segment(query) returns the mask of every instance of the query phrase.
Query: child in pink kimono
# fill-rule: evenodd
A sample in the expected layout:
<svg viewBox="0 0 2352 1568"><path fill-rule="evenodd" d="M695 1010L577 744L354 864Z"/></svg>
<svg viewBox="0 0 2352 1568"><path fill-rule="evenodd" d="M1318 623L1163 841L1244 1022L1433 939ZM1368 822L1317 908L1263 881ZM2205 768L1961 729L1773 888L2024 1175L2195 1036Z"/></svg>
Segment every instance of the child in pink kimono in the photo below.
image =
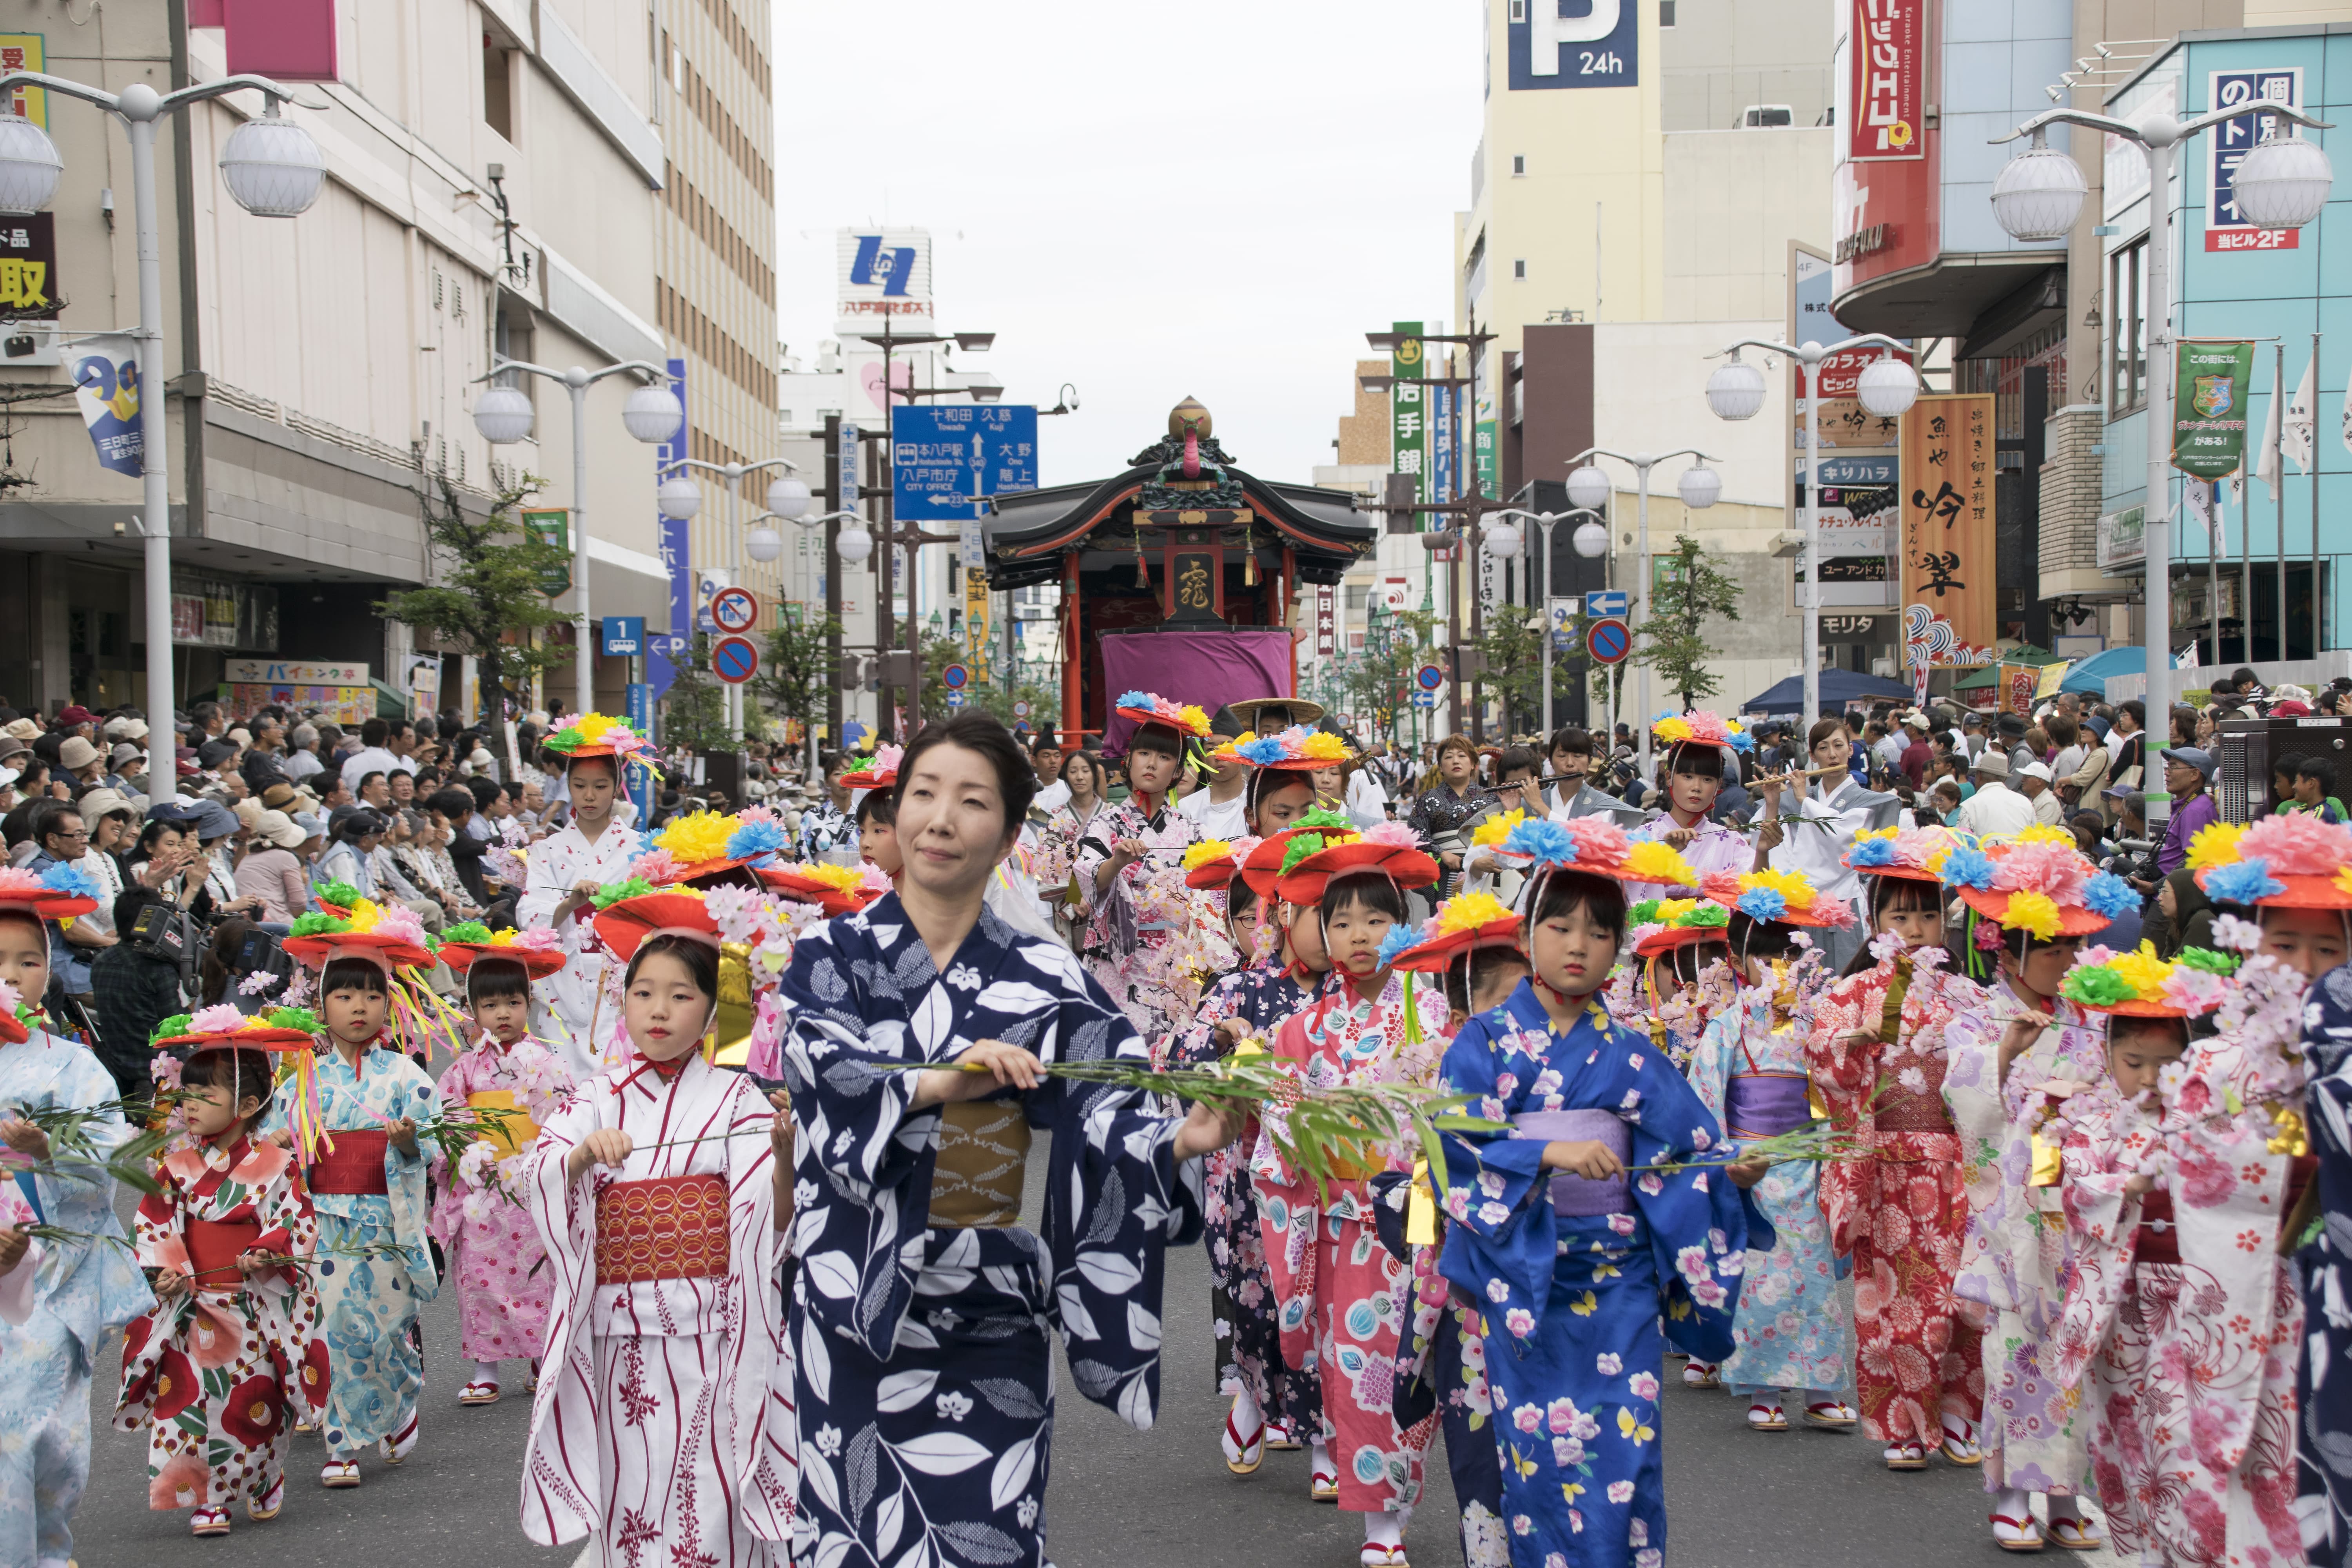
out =
<svg viewBox="0 0 2352 1568"><path fill-rule="evenodd" d="M457 1401L464 1405L493 1405L500 1397L499 1362L527 1359L534 1381L550 1315L553 1280L528 1207L528 1193L509 1187L538 1135L538 1126L574 1087L560 1057L527 1034L530 983L561 968L564 956L558 946L536 947L483 931L481 942L449 941L441 949L442 959L465 974L469 1012L479 1032L476 1044L449 1067L437 1083L443 1105L468 1107L484 1124L484 1135L454 1163L436 1158L442 1192L433 1215L432 1233L448 1253L459 1292L462 1356L473 1364Z"/></svg>

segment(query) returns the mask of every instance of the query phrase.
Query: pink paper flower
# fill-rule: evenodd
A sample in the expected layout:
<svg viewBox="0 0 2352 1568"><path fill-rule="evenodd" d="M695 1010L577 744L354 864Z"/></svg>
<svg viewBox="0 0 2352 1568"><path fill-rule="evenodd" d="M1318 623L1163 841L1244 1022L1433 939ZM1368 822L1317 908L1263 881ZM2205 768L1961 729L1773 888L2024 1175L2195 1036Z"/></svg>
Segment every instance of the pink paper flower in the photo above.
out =
<svg viewBox="0 0 2352 1568"><path fill-rule="evenodd" d="M1362 831L1360 836L1362 842L1396 847L1418 849L1421 842L1418 835L1403 822L1384 821Z"/></svg>
<svg viewBox="0 0 2352 1568"><path fill-rule="evenodd" d="M195 1013L191 1021L189 1032L193 1034L208 1035L234 1033L243 1028L248 1020L235 1005L221 1004L206 1007Z"/></svg>
<svg viewBox="0 0 2352 1568"><path fill-rule="evenodd" d="M2329 876L2352 861L2352 837L2339 826L2326 825L2315 816L2295 812L2267 816L2249 827L2237 845L2241 858L2263 858L2274 875Z"/></svg>
<svg viewBox="0 0 2352 1568"><path fill-rule="evenodd" d="M2006 892L2021 890L2042 892L2062 906L2081 904L2084 887L2094 869L2088 860L2071 846L2044 841L2018 844L1995 861L1994 891Z"/></svg>

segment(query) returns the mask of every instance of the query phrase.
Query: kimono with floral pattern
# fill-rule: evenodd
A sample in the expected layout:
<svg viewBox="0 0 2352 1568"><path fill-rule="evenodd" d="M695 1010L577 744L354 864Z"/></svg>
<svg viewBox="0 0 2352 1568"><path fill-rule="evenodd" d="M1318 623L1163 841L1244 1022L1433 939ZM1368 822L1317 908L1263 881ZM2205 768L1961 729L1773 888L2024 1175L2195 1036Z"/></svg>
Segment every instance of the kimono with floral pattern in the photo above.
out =
<svg viewBox="0 0 2352 1568"><path fill-rule="evenodd" d="M1145 1430L1156 1420L1164 1254L1198 1237L1202 1204L1198 1163L1174 1160L1178 1121L1153 1114L1139 1091L1051 1078L1021 1099L1030 1124L1051 1132L1042 1229L929 1224L941 1113L909 1108L920 1078L900 1064L950 1061L982 1038L1030 1047L1046 1063L1144 1059L1143 1044L1129 1017L1059 943L1023 937L984 909L941 974L894 893L803 935L782 981L793 1011L783 1061L798 1127L792 1252L802 1259L788 1316L803 1449L793 1561L860 1568L915 1561L947 1568L1038 1567L1047 1561L1043 1508L1053 1433L1052 1338L1059 1333L1077 1392Z"/></svg>
<svg viewBox="0 0 2352 1568"><path fill-rule="evenodd" d="M1282 1107L1265 1109L1250 1163L1285 1361L1313 1372L1320 1384L1325 1429L1339 1472L1339 1507L1350 1511L1394 1511L1416 1501L1431 1426L1409 1434L1395 1420L1394 1368L1401 1323L1411 1311L1411 1291L1402 1263L1379 1240L1370 1178L1383 1172L1411 1173L1413 1152L1402 1145L1379 1152L1378 1163L1350 1176L1318 1182L1290 1165L1281 1150L1290 1132ZM1276 1068L1311 1088L1379 1082L1425 1083L1433 1074L1448 1017L1441 985L1422 984L1408 1005L1403 974L1391 971L1376 998L1365 1001L1343 971L1322 976L1311 1005L1285 1022L1273 1041Z"/></svg>
<svg viewBox="0 0 2352 1568"><path fill-rule="evenodd" d="M2295 1254L2307 1335L2297 1365L2299 1476L2296 1506L2313 1568L2346 1568L2352 1563L2352 964L2325 973L2305 994L2303 1044L2309 1077L2305 1107L2320 1221Z"/></svg>
<svg viewBox="0 0 2352 1568"><path fill-rule="evenodd" d="M2063 1135L2062 1203L2070 1235L2068 1288L2061 1321L2053 1337L2051 1373L2064 1385L2087 1384L2089 1465L2115 1550L2182 1568L2298 1568L2305 1557L2295 1507L2295 1370L2304 1317L2292 1268L2274 1247L2286 1201L2289 1155L2270 1146L2274 1132L2263 1091L2242 1073L2246 1057L2227 1036L2193 1044L2159 1126L2105 1086L2070 1099L2050 1131ZM2177 1262L2147 1258L2147 1199L2125 1193L2126 1180L2153 1164L2167 1193ZM2231 1091L2247 1111L2229 1112Z"/></svg>
<svg viewBox="0 0 2352 1568"><path fill-rule="evenodd" d="M321 1432L331 1456L346 1458L371 1442L400 1433L415 1412L423 1384L423 1357L411 1331L423 1300L433 1299L439 1284L428 1243L426 1141L420 1131L418 1153L405 1153L387 1141L385 1194L312 1194L321 1254L313 1272L322 1308L332 1376ZM432 1079L412 1060L391 1047L364 1050L356 1071L326 1037L317 1051L317 1074L324 1123L331 1132L383 1129L392 1121L411 1117L421 1126L438 1116L440 1102ZM287 1098L274 1101L268 1121L273 1130L286 1127Z"/></svg>
<svg viewBox="0 0 2352 1568"><path fill-rule="evenodd" d="M516 1152L462 1159L454 1172L436 1147L432 1158L439 1190L429 1232L442 1245L457 1287L463 1358L484 1363L539 1357L545 1343L554 1283L528 1205L525 1171L534 1134L510 1122L508 1126ZM503 1094L541 1126L573 1089L572 1075L551 1049L528 1037L505 1048L487 1035L445 1070L436 1088L442 1105L463 1108L475 1094ZM494 1152L507 1146L487 1138L484 1144Z"/></svg>
<svg viewBox="0 0 2352 1568"><path fill-rule="evenodd" d="M1191 1022L1192 1011L1162 957L1195 917L1196 893L1183 886L1182 851L1202 837L1198 820L1169 805L1149 818L1132 801L1101 810L1086 824L1072 867L1087 900L1087 919L1076 946L1087 971L1128 1015L1150 1051L1161 1049L1171 1033ZM1129 838L1142 842L1152 852L1123 868L1105 889L1096 888L1097 868L1109 859L1113 844Z"/></svg>
<svg viewBox="0 0 2352 1568"><path fill-rule="evenodd" d="M1858 1400L1864 1433L1875 1442L1939 1443L1947 1413L1976 1424L1982 1413L1983 1376L1979 1330L1961 1318L1952 1287L1963 1262L1969 1216L1958 1137L1942 1093L1948 1067L1943 1033L1958 1008L1981 1001L1981 988L1943 968L1907 957L1885 959L1838 983L1818 1005L1806 1056L1833 1127L1867 1149L1862 1157L1825 1163L1820 1181L1832 1247L1853 1263ZM1895 1039L1879 1039L1886 999L1901 980ZM1849 1037L1866 1029L1872 1037L1856 1043Z"/></svg>
<svg viewBox="0 0 2352 1568"><path fill-rule="evenodd" d="M1735 1350L1719 1370L1726 1387L1735 1394L1807 1389L1831 1394L1845 1385L1852 1350L1850 1327L1837 1289L1835 1259L1819 1189L1819 1164L1808 1160L1774 1163L1749 1192L1771 1223L1777 1244L1769 1251L1754 1251L1748 1263L1734 1329ZM1736 1005L1712 1018L1691 1060L1687 1079L1712 1118L1724 1122L1732 1079L1748 1074L1807 1076L1805 1047L1812 1024L1811 984L1782 1001L1775 996L1776 981L1740 988Z"/></svg>
<svg viewBox="0 0 2352 1568"><path fill-rule="evenodd" d="M105 1172L55 1160L53 1172L17 1173L47 1225L97 1239L43 1243L34 1273L32 1310L20 1321L0 1314L0 1568L25 1568L73 1556L70 1523L87 1482L90 1445L89 1383L104 1335L153 1308L155 1300L133 1262L114 1209L116 1184ZM36 1028L26 1042L0 1046L0 1115L20 1107L89 1110L119 1098L114 1079L89 1049L70 1038ZM85 1126L86 1134L101 1159L121 1147L135 1132L113 1111Z"/></svg>
<svg viewBox="0 0 2352 1568"><path fill-rule="evenodd" d="M1947 1024L1944 1097L1959 1136L1963 1179L1971 1210L1968 1255L1953 1289L1958 1299L1985 1309L1983 1415L1979 1435L1987 1490L2011 1488L2070 1496L2084 1489L2087 1426L2080 1385L2061 1384L2047 1371L2047 1349L2062 1300L2067 1247L2060 1198L2051 1188L2030 1185L2034 1142L2048 1107L2041 1087L2053 1080L2091 1086L2105 1078L2105 1019L2059 997L2047 1007L2054 1024L2012 1062L2005 1083L1999 1075L1998 1047L2008 1023L2027 1007L2003 978Z"/></svg>
<svg viewBox="0 0 2352 1568"><path fill-rule="evenodd" d="M126 1331L115 1426L121 1431L149 1430L149 1506L155 1510L261 1504L282 1480L296 1415L316 1420L328 1404L330 1363L319 1297L305 1268L288 1266L226 1286L203 1285L131 1322ZM141 1266L192 1276L187 1222L257 1223L262 1229L248 1249L282 1257L307 1258L316 1243L317 1224L288 1150L242 1136L227 1148L207 1142L166 1155L156 1173L164 1192L143 1198L137 1212L137 1255Z"/></svg>
<svg viewBox="0 0 2352 1568"><path fill-rule="evenodd" d="M1513 1568L1662 1568L1666 1529L1659 1398L1665 1341L1714 1363L1729 1355L1749 1238L1749 1212L1735 1185L1711 1164L1629 1174L1629 1211L1584 1218L1560 1215L1550 1205L1543 1142L1505 1134L1445 1133L1448 1217L1442 1268L1448 1280L1479 1305ZM1473 1017L1455 1037L1443 1060L1443 1086L1475 1096L1467 1109L1490 1121L1534 1110L1606 1110L1626 1122L1633 1167L1687 1160L1721 1147L1720 1124L1650 1042L1592 1004L1565 1029L1555 1028L1528 981L1497 1010Z"/></svg>
<svg viewBox="0 0 2352 1568"><path fill-rule="evenodd" d="M1318 1378L1285 1358L1261 1232L1259 1207L1248 1164L1257 1131L1253 1119L1235 1142L1203 1158L1206 1206L1204 1234L1210 1267L1218 1387L1235 1378L1246 1384L1268 1419L1286 1422L1302 1439L1322 1429L1322 1410ZM1173 1066L1192 1067L1213 1062L1223 1055L1215 1026L1227 1018L1242 1019L1254 1035L1271 1038L1285 1020L1307 1004L1308 992L1270 958L1223 977L1204 997L1192 1026L1177 1037L1171 1054Z"/></svg>

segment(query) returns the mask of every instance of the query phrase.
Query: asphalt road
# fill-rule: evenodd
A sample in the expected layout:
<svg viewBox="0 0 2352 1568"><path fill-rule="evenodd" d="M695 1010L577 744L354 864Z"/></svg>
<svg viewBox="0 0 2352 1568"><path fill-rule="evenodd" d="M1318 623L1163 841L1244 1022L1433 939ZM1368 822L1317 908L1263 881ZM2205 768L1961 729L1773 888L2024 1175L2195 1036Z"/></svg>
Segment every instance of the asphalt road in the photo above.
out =
<svg viewBox="0 0 2352 1568"><path fill-rule="evenodd" d="M395 1468L367 1454L360 1489L329 1493L315 1484L324 1450L313 1436L296 1438L288 1505L278 1520L259 1526L239 1516L230 1538L190 1541L186 1514L147 1510L143 1436L110 1429L120 1340L101 1360L93 1388L93 1477L76 1525L81 1568L152 1562L259 1568L344 1568L398 1560L497 1564L570 1564L579 1550L534 1547L518 1527L519 1480L530 1408L516 1384L496 1406L459 1408L455 1296L425 1307L427 1363L422 1443ZM1054 1557L1065 1568L1355 1568L1361 1531L1354 1519L1307 1500L1306 1453L1269 1453L1256 1476L1236 1479L1224 1470L1217 1442L1225 1404L1213 1390L1207 1274L1196 1247L1171 1263L1161 1420L1153 1431L1139 1434L1062 1384L1048 1510ZM1979 1474L1933 1461L1926 1472L1888 1473L1865 1438L1799 1428L1771 1436L1744 1430L1744 1406L1721 1393L1688 1393L1670 1375L1664 1433L1670 1512L1669 1562L1691 1568L1874 1568L1895 1560L1910 1568L1987 1565L2007 1557L1992 1544ZM1420 1568L1456 1568L1455 1510L1441 1452L1433 1449L1424 1500L1408 1527L1408 1543ZM1041 1151L1030 1163L1033 1178L1046 1166Z"/></svg>

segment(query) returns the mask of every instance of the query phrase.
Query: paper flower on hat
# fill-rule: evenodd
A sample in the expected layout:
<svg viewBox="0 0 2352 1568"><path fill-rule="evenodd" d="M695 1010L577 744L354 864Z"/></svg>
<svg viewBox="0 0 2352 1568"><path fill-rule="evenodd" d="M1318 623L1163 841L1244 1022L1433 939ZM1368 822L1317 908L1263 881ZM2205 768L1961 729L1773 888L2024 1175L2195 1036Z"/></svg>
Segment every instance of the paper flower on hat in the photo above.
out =
<svg viewBox="0 0 2352 1568"><path fill-rule="evenodd" d="M726 858L763 862L790 848L790 838L782 826L771 817L752 821L748 811L739 818L740 826L727 839L722 853Z"/></svg>
<svg viewBox="0 0 2352 1568"><path fill-rule="evenodd" d="M705 810L677 816L654 838L656 845L668 852L674 861L688 867L727 858L727 844L739 826L731 816Z"/></svg>
<svg viewBox="0 0 2352 1568"><path fill-rule="evenodd" d="M1228 840L1199 840L1185 850L1182 859L1182 868L1189 872L1213 861L1231 858L1234 847Z"/></svg>
<svg viewBox="0 0 2352 1568"><path fill-rule="evenodd" d="M1843 899L1822 895L1803 874L1768 869L1709 882L1708 896L1757 921L1838 930L1855 921L1851 905Z"/></svg>
<svg viewBox="0 0 2352 1568"><path fill-rule="evenodd" d="M52 891L78 898L99 899L102 893L99 884L75 863L59 861L46 868L40 875L40 883Z"/></svg>
<svg viewBox="0 0 2352 1568"><path fill-rule="evenodd" d="M465 921L446 925L441 934L444 943L455 942L487 946L494 940L490 929L482 921Z"/></svg>
<svg viewBox="0 0 2352 1568"><path fill-rule="evenodd" d="M189 1020L188 1033L211 1035L235 1032L244 1027L247 1016L233 1005L221 1004L205 1007L194 1013Z"/></svg>
<svg viewBox="0 0 2352 1568"><path fill-rule="evenodd" d="M2166 963L2156 956L2152 943L2144 942L2136 952L2106 956L2102 963L2080 962L2062 981L2059 994L2091 1010L2146 1016L2194 1016L2211 1010L2223 999L2222 977L2235 969L2234 961L2200 950L2184 951L2182 963ZM2196 962L2187 962L2189 951L2199 953Z"/></svg>
<svg viewBox="0 0 2352 1568"><path fill-rule="evenodd" d="M544 748L568 756L609 754L626 757L650 749L650 742L632 730L626 721L592 711L579 715L572 722L546 738Z"/></svg>
<svg viewBox="0 0 2352 1568"><path fill-rule="evenodd" d="M1439 906L1432 921L1433 934L1443 934L1472 930L1498 921L1516 919L1516 914L1491 893L1480 890L1464 894L1445 901Z"/></svg>
<svg viewBox="0 0 2352 1568"><path fill-rule="evenodd" d="M1894 830L1888 830L1885 834L1866 833L1859 835L1845 861L1849 867L1857 869L1885 867L1896 863L1897 856Z"/></svg>
<svg viewBox="0 0 2352 1568"><path fill-rule="evenodd" d="M1309 832L1297 834L1285 842L1280 872L1286 876L1302 860L1327 847L1327 837L1321 833Z"/></svg>
<svg viewBox="0 0 2352 1568"><path fill-rule="evenodd" d="M1699 882L1696 870L1681 852L1662 842L1643 840L1628 844L1623 856L1623 874L1627 879L1646 883L1664 883L1694 888Z"/></svg>
<svg viewBox="0 0 2352 1568"><path fill-rule="evenodd" d="M2000 919L2000 924L2009 929L2025 931L2045 941L2054 939L2059 933L2062 923L2058 904L2050 895L2029 889L2011 891Z"/></svg>
<svg viewBox="0 0 2352 1568"><path fill-rule="evenodd" d="M1657 741L1670 745L1684 742L1728 747L1743 752L1753 749L1753 738L1737 722L1724 718L1710 710L1694 710L1685 713L1663 712L1654 721L1653 734Z"/></svg>
<svg viewBox="0 0 2352 1568"><path fill-rule="evenodd" d="M358 901L363 895L356 886L346 881L331 880L318 885L314 895L320 902L347 910Z"/></svg>
<svg viewBox="0 0 2352 1568"><path fill-rule="evenodd" d="M1789 910L1788 900L1778 889L1759 887L1747 889L1742 892L1736 905L1737 910L1756 921L1769 922L1777 921Z"/></svg>
<svg viewBox="0 0 2352 1568"><path fill-rule="evenodd" d="M2085 907L2094 912L2112 920L2140 903L2140 896L2126 879L2110 872L2101 871L2087 879L2083 888L2083 900Z"/></svg>
<svg viewBox="0 0 2352 1568"><path fill-rule="evenodd" d="M1342 738L1336 734L1318 731L1307 735L1301 747L1302 755L1308 760L1326 763L1345 762L1351 754Z"/></svg>
<svg viewBox="0 0 2352 1568"><path fill-rule="evenodd" d="M1474 847L1501 848L1517 826L1528 819L1528 813L1523 808L1489 816L1482 820L1473 831L1472 841Z"/></svg>
<svg viewBox="0 0 2352 1568"><path fill-rule="evenodd" d="M2340 825L2327 825L2313 814L2287 813L2270 816L2248 827L2238 842L2239 852L2245 858L2264 858L2276 874L2294 876L2328 876L2352 863L2352 834Z"/></svg>
<svg viewBox="0 0 2352 1568"><path fill-rule="evenodd" d="M634 875L621 881L601 888L591 895L591 901L600 910L624 900L657 891L656 885L644 877ZM689 887L679 887L669 890L691 896L700 891Z"/></svg>
<svg viewBox="0 0 2352 1568"><path fill-rule="evenodd" d="M903 755L903 748L896 745L877 745L871 756L855 771L842 775L841 782L845 787L856 789L887 788L895 784L898 770Z"/></svg>
<svg viewBox="0 0 2352 1568"><path fill-rule="evenodd" d="M2006 837L2006 841L2011 845L2053 844L2071 848L2077 848L2077 841L2070 829L2047 824L2036 823Z"/></svg>
<svg viewBox="0 0 2352 1568"><path fill-rule="evenodd" d="M2069 833L2063 845L2045 840L2013 842L2009 851L1995 860L1993 891L2028 891L2044 895L2054 903L2079 903L2082 890L2094 868Z"/></svg>
<svg viewBox="0 0 2352 1568"><path fill-rule="evenodd" d="M665 848L655 848L637 857L629 863L631 874L652 884L660 885L677 881L682 877L691 863L682 862Z"/></svg>
<svg viewBox="0 0 2352 1568"><path fill-rule="evenodd" d="M1528 857L1531 862L1558 866L1571 865L1577 860L1579 851L1577 840L1565 825L1547 820L1522 821L1511 830L1503 846L1506 852Z"/></svg>
<svg viewBox="0 0 2352 1568"><path fill-rule="evenodd" d="M1419 849L1420 837L1405 823L1385 820L1362 830L1358 836L1363 843L1386 845L1395 847Z"/></svg>
<svg viewBox="0 0 2352 1568"><path fill-rule="evenodd" d="M2287 892L2287 885L2270 874L2267 858L2254 857L2211 868L2200 880L2201 888L2211 900L2222 903L2249 904L2262 899L2276 897Z"/></svg>
<svg viewBox="0 0 2352 1568"><path fill-rule="evenodd" d="M1420 943L1423 939L1423 931L1410 924L1402 922L1392 926L1384 937L1378 952L1378 963L1383 968L1391 966L1399 956Z"/></svg>
<svg viewBox="0 0 2352 1568"><path fill-rule="evenodd" d="M1261 738L1254 738L1239 743L1234 750L1242 760L1259 766L1266 766L1287 760L1288 752L1278 735Z"/></svg>
<svg viewBox="0 0 2352 1568"><path fill-rule="evenodd" d="M1956 888L1968 888L1981 891L1990 891L1994 886L1995 869L1991 859L1982 851L1972 846L1964 845L1955 848L1944 857L1938 872L1945 886Z"/></svg>
<svg viewBox="0 0 2352 1568"><path fill-rule="evenodd" d="M2190 839L2185 867L2192 871L2232 864L2242 858L2238 845L2248 830L2241 825L2217 821L2197 831Z"/></svg>
<svg viewBox="0 0 2352 1568"><path fill-rule="evenodd" d="M1141 723L1160 723L1175 728L1181 733L1197 738L1206 737L1210 732L1210 721L1206 713L1197 705L1181 705L1150 693L1131 690L1121 695L1114 706L1122 714Z"/></svg>

